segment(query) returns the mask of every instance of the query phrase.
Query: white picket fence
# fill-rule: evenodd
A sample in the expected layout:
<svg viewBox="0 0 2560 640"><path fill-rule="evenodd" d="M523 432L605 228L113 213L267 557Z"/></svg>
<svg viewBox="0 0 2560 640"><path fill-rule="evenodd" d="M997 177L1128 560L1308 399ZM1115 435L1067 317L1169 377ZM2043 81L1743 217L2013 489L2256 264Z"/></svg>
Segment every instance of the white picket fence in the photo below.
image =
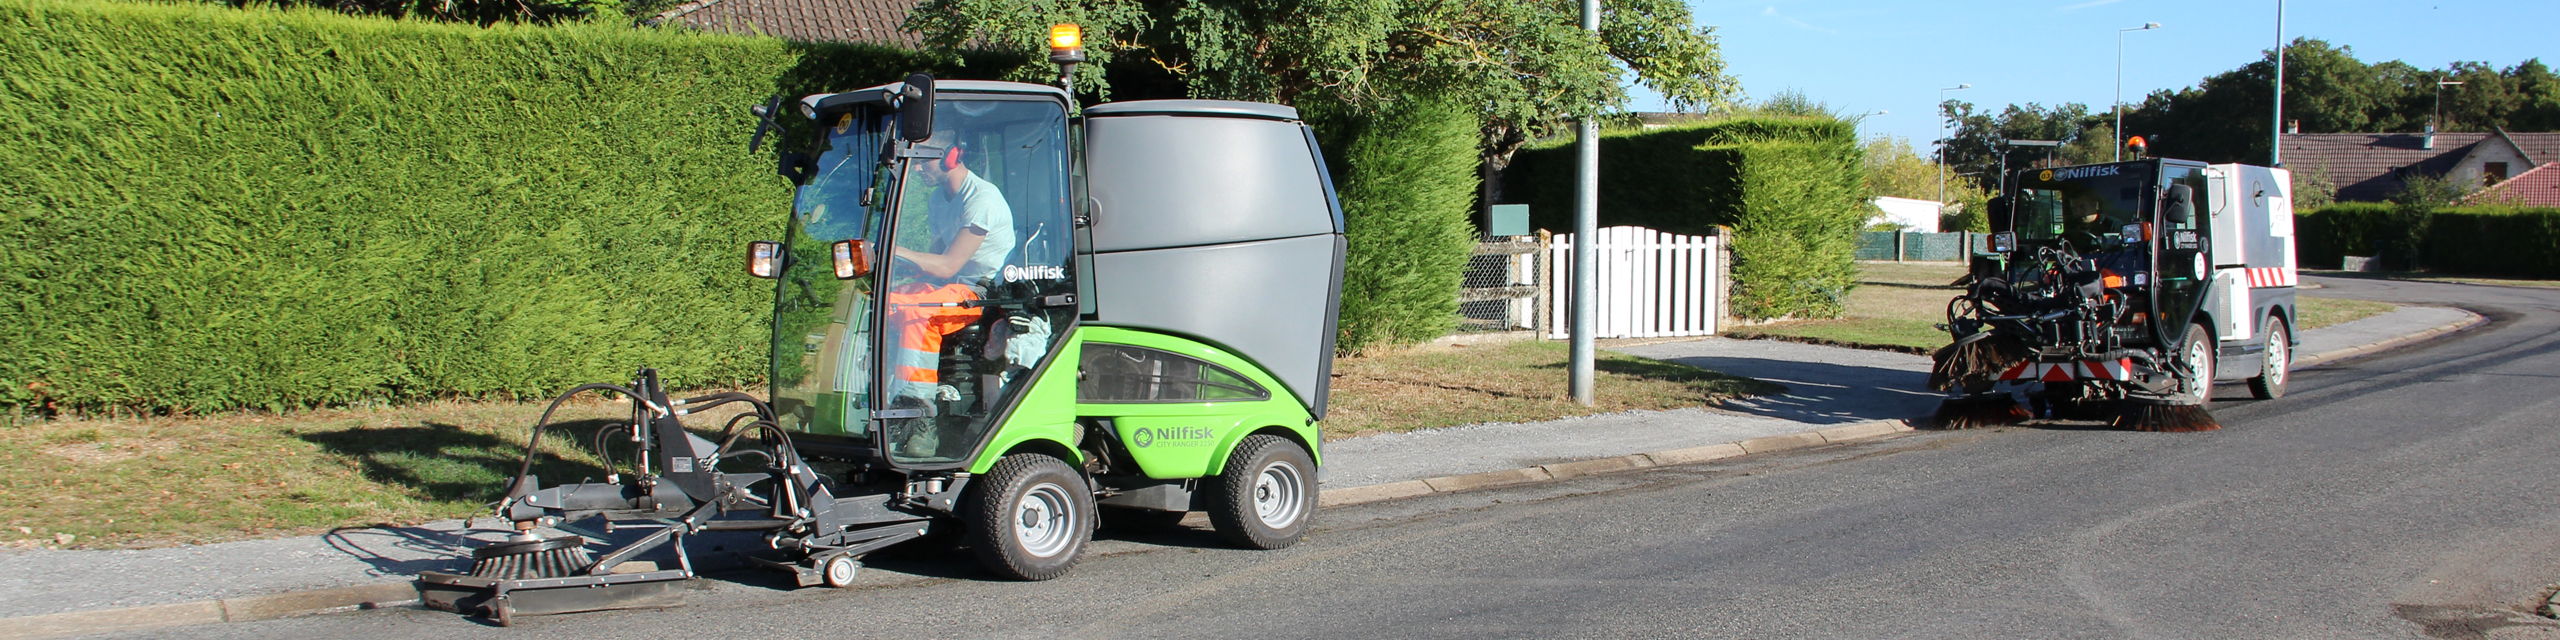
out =
<svg viewBox="0 0 2560 640"><path fill-rule="evenodd" d="M1600 228L1595 239L1595 338L1704 336L1716 334L1718 309L1715 262L1722 237L1670 234L1639 227ZM1547 250L1554 277L1547 282L1549 299L1560 302L1549 306L1549 339L1570 338L1573 234L1556 234Z"/></svg>

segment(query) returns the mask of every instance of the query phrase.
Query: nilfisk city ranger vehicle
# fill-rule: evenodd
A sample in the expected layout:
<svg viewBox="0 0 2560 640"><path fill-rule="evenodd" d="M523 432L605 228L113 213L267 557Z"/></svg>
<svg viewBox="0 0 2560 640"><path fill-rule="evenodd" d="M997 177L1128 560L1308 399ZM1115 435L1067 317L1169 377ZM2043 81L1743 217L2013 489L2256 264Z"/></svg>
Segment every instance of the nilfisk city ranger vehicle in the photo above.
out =
<svg viewBox="0 0 2560 640"><path fill-rule="evenodd" d="M513 480L497 512L519 531L512 539L476 549L466 574L425 573L418 582L427 605L511 622L513 616L676 604L693 569L683 538L706 531L761 531L768 551L754 562L793 573L801 585L850 585L865 553L951 529L990 572L1020 580L1062 576L1077 560L1096 526L1170 527L1190 511L1205 511L1221 536L1245 548L1276 549L1298 542L1315 515L1320 442L1345 245L1340 210L1314 138L1290 107L1258 103L1180 100L1104 104L1075 113L1067 90L1010 82L936 81L920 74L901 83L800 99L795 107L817 127L809 148L783 152L781 170L799 187L785 240L751 245L749 272L776 280L769 401L734 392L671 400L648 369L629 385L586 385L568 393L616 393L634 399L631 421L595 433L609 461L624 460L604 482L543 486L528 473ZM593 518L613 529L654 530L646 537L595 556L583 536L540 537L539 526ZM732 402L752 408L713 431L681 419ZM627 561L653 550L674 557L671 568ZM758 110L769 128L779 102Z"/></svg>
<svg viewBox="0 0 2560 640"><path fill-rule="evenodd" d="M2116 427L2147 431L2200 431L2220 428L2206 411L2215 381L2245 381L2257 399L2272 399L2284 393L2294 338L2296 272L2289 174L2278 168L2141 158L2126 162L2017 171L2009 183L2014 186L1990 205L1991 254L1974 257L1968 292L1951 300L1946 325L1954 343L1938 351L1930 385L1950 395L1934 418L1941 429L2013 423L2040 416L2076 419L2110 418ZM2012 392L2024 394L2033 406L2020 406Z"/></svg>

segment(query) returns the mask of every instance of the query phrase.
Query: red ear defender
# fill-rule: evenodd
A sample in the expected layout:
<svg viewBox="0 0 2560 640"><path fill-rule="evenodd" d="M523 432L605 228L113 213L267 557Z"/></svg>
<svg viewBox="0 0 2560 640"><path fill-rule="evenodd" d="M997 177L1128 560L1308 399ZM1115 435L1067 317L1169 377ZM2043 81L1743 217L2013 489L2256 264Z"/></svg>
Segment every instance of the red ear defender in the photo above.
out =
<svg viewBox="0 0 2560 640"><path fill-rule="evenodd" d="M958 168L962 163L962 149L957 146L949 148L941 161L943 170L948 171Z"/></svg>

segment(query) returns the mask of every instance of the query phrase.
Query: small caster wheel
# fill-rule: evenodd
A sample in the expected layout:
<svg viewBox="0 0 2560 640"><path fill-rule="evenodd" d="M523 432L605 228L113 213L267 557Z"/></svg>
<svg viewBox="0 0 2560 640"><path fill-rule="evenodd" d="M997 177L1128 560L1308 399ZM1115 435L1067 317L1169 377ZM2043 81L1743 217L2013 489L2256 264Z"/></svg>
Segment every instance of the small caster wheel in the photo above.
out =
<svg viewBox="0 0 2560 640"><path fill-rule="evenodd" d="M497 598L489 607L495 622L502 627L512 627L512 607L508 605L504 598Z"/></svg>
<svg viewBox="0 0 2560 640"><path fill-rule="evenodd" d="M848 588L853 584L859 569L859 563L851 555L836 555L826 560L822 566L822 580L826 586L834 588Z"/></svg>

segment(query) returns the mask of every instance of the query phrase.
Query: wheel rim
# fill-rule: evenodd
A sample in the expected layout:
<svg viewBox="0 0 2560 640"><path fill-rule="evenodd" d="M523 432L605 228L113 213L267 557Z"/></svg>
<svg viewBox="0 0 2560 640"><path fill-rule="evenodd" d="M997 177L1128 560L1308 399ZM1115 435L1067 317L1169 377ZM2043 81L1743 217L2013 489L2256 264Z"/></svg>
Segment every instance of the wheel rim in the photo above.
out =
<svg viewBox="0 0 2560 640"><path fill-rule="evenodd" d="M2194 376L2189 382L2189 393L2192 399L2200 403L2209 398L2214 366L2213 359L2212 346L2208 340L2191 341L2188 353L2188 361L2194 369Z"/></svg>
<svg viewBox="0 0 2560 640"><path fill-rule="evenodd" d="M1280 529L1293 525L1302 514L1305 494L1300 471L1289 462L1276 462L1264 468L1257 476L1253 490L1254 507L1257 517L1267 528Z"/></svg>
<svg viewBox="0 0 2560 640"><path fill-rule="evenodd" d="M826 566L826 578L831 584L839 586L850 584L857 571L855 563L848 558L837 558L829 561Z"/></svg>
<svg viewBox="0 0 2560 640"><path fill-rule="evenodd" d="M2289 336L2282 329L2270 334L2265 350L2264 379L2269 386L2281 386L2289 374Z"/></svg>
<svg viewBox="0 0 2560 640"><path fill-rule="evenodd" d="M1016 536L1025 552L1038 557L1056 556L1072 543L1077 524L1071 496L1066 489L1056 484L1043 483L1031 487L1019 501L1012 523Z"/></svg>

